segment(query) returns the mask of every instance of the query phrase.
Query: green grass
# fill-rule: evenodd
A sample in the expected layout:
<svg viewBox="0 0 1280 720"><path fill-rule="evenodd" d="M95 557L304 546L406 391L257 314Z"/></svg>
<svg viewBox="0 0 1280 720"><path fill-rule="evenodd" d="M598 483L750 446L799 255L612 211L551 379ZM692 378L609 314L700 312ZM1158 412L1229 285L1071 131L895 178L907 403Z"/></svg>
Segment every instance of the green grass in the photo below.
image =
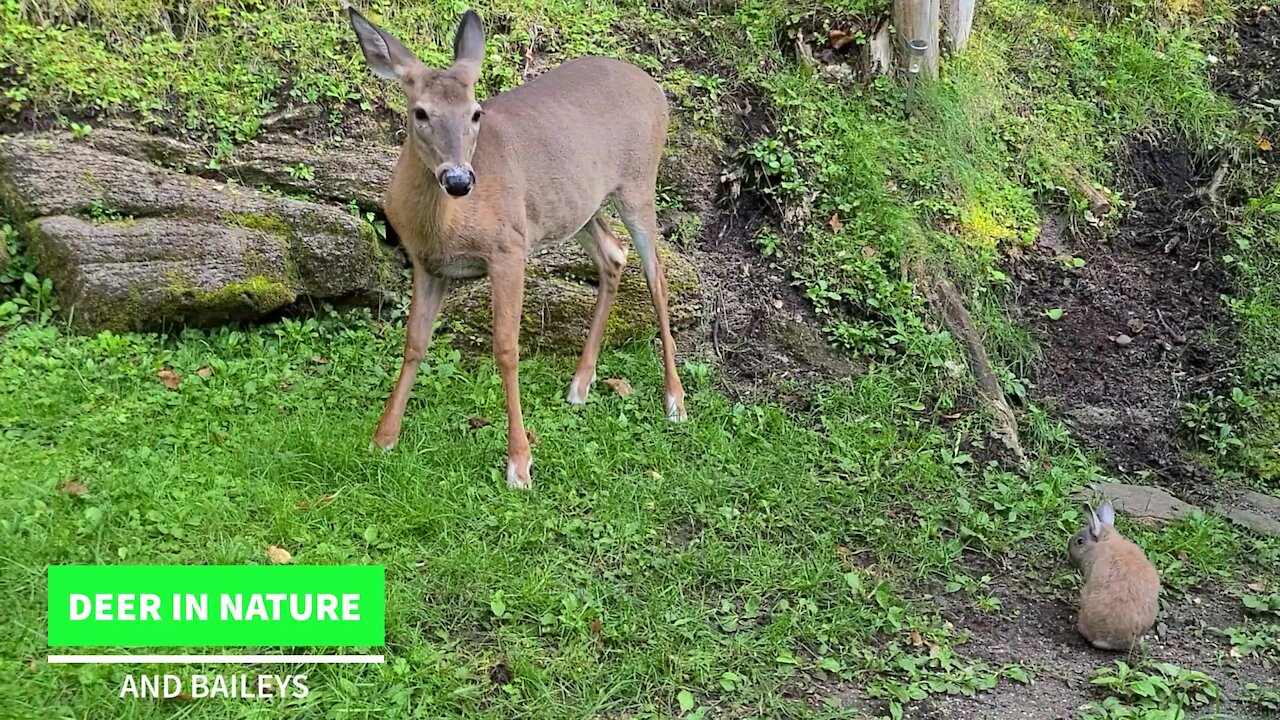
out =
<svg viewBox="0 0 1280 720"><path fill-rule="evenodd" d="M388 667L366 670L315 670L318 688L304 707L319 714L333 707L432 707L432 715L587 716L612 709L671 708L681 688L705 702L805 716L802 706L781 699L782 687L865 674L890 642L906 660L920 654L905 641L913 630L945 646L954 640L928 605L902 599L918 572L927 577L953 565L966 548L988 553L1061 518L1061 493L1079 477L1065 468L1039 479L1051 488L1015 505L1025 518L1017 527L1002 526L993 500L1012 501L1003 478L955 458L954 439L932 426L919 384L885 372L830 391L811 417L793 418L770 406L731 406L690 367L692 423L672 427L660 416L658 360L641 347L604 357L602 373L630 378L637 392L625 400L601 391L585 409L570 408L560 397L569 364L535 359L523 365L527 421L539 435L534 493L509 493L498 475L505 442L499 425L470 431L470 416L501 417L501 388L490 366L465 367L440 344L416 392L401 448L392 454L370 454L365 447L389 379L399 333L363 322L284 323L274 331L187 333L177 342L138 336L71 337L47 325L18 328L4 338L0 363L3 477L19 479L0 502L8 598L25 598L6 621L5 656L25 660L43 655L41 600L45 565L72 563L257 563L269 544L287 548L298 563L382 563L388 567ZM8 666L2 687L23 716L45 706L64 712L106 701L121 670ZM962 532L943 512L945 498L963 476L974 522ZM485 678L498 661L512 669L513 683L498 691ZM154 374L169 367L184 379L176 392L164 388ZM20 390L36 372L43 380L34 404ZM83 497L58 491L69 477L90 489ZM209 718L238 705L200 704L198 714ZM136 717L156 716L162 706L131 705ZM874 564L869 572L850 562L849 547ZM994 679L994 672L966 662L958 667ZM940 668L922 674L941 677L960 670Z"/></svg>
<svg viewBox="0 0 1280 720"><path fill-rule="evenodd" d="M132 717L161 717L172 708L164 703L115 704L122 668L27 665L44 654L44 566L51 564L106 563L263 564L268 545L282 546L304 564L377 563L388 567L388 665L376 668L309 668L311 697L273 706L280 713L412 716L413 707L432 716L565 717L676 712L682 689L708 707L780 717L824 716L785 691L857 680L878 700L916 698L948 687L973 692L1020 673L950 656L962 641L921 593L962 572L965 552L1054 566L1081 514L1065 495L1098 475L1092 463L1050 430L1030 437L1043 463L1027 478L978 464L958 445L976 440L973 414L948 433L932 420L952 408L930 404L931 376L882 371L827 389L812 412L795 417L768 405L733 405L715 393L704 368L686 366L693 420L681 427L661 417L659 361L648 345L605 355L601 375L627 377L637 391L627 399L599 391L584 409L565 405L560 394L572 367L567 359L535 358L522 365L527 423L539 434L533 493L510 493L499 476L505 449L501 423L471 431L470 417L502 417L501 385L490 364L465 362L443 342L437 344L412 401L400 449L390 454L369 452L366 444L393 372L401 330L357 316L276 324L256 331L185 332L178 338L132 335L73 336L46 324L17 326L0 342L0 477L11 479L0 502L1 595L16 600L5 618L0 702L17 716L74 715L105 702ZM1218 523L1204 536L1174 527L1148 539L1160 568L1229 579L1243 560L1234 531ZM183 711L189 717L264 716L242 702L199 701ZM512 682L498 689L486 678L499 662L511 671ZM167 389L156 376L164 368L182 377L178 390ZM70 478L89 489L83 496L59 489Z"/></svg>
<svg viewBox="0 0 1280 720"><path fill-rule="evenodd" d="M1067 178L1076 169L1106 187L1123 171L1109 163L1121 137L1178 130L1205 152L1240 141L1246 121L1209 90L1204 46L1223 12L1154 21L1148 9L1116 5L1105 18L1086 7L1020 0L991 0L969 52L921 91L917 116L902 118L903 88L886 78L844 89L816 78L779 49L783 27L809 12L871 14L879 3L621 3L532 1L476 3L491 28L485 92L515 85L535 25L548 63L593 51L632 58L676 92L677 123L745 147L728 167L787 207L808 206L795 223L759 236L808 297L834 343L873 360L866 375L811 389L813 409L794 413L764 402L734 403L716 392L715 370L692 360L684 366L692 422L675 427L662 420L659 364L649 344L604 354L599 376L627 377L637 392L624 400L600 386L585 409L563 404L571 358L529 357L521 365L526 422L538 435L533 493L507 492L501 477L505 449L501 385L489 362L462 358L439 338L418 381L398 451L372 454L366 446L397 366L404 328L360 314L175 335L70 335L52 316L52 297L8 225L2 239L13 259L0 283L0 564L0 595L14 600L0 623L0 716L89 718L99 707L126 717L505 717L838 716L842 687L858 686L876 712L891 715L931 693L970 693L1025 679L1027 670L967 660L963 635L941 617L939 591L972 613L1003 613L992 586L1074 587L1062 550L1082 515L1067 495L1104 473L1041 408L1026 406L1021 430L1032 464L1024 475L986 463L985 419L945 366L960 356L928 318L905 266L920 256L948 268L965 290L1012 392L1038 359L1027 333L1004 319L1002 263L1010 250L1034 240L1045 208L1083 221L1085 204ZM399 92L371 79L336 3L196 0L169 14L155 0L0 3L0 77L12 78L0 114L66 115L78 130L116 113L163 131L189 132L225 147L260 135L264 118L289 103L321 103L336 134L358 112L388 118ZM388 664L374 668L310 667L312 696L285 704L118 702L122 668L44 665L44 567L62 563L265 563L269 544L287 548L297 564L376 563L388 567ZM1244 291L1234 302L1259 409L1240 430L1254 449L1279 436L1276 375L1275 190L1260 191L1232 251ZM1175 600L1194 590L1279 578L1280 544L1250 536L1217 518L1198 516L1155 531L1122 524L1150 552ZM378 2L372 14L432 63L443 59L457 3ZM723 98L758 90L774 117L765 137L734 138ZM165 389L155 374L166 367L183 378L178 390ZM665 205L680 206L683 188L663 188ZM1123 701L1143 675L1110 688ZM693 72L672 57L714 60ZM499 688L489 675L500 664L512 678ZM89 489L83 496L59 489L71 478ZM469 420L480 415L497 422L472 431ZM1261 449L1252 467L1276 467ZM1172 684L1207 684L1174 672Z"/></svg>

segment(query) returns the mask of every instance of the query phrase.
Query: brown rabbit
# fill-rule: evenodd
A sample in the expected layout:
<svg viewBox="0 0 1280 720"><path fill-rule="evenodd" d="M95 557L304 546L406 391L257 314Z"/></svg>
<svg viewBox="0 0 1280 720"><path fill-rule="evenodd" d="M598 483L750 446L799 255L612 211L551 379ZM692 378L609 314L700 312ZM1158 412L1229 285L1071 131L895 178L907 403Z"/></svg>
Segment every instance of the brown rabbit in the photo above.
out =
<svg viewBox="0 0 1280 720"><path fill-rule="evenodd" d="M1158 613L1160 581L1156 570L1139 547L1114 529L1114 511L1109 501L1105 501L1095 513L1088 505L1088 524L1080 529L1069 542L1068 553L1072 565L1079 569L1085 581L1081 592L1078 631L1094 646L1101 649L1129 651L1154 624Z"/></svg>

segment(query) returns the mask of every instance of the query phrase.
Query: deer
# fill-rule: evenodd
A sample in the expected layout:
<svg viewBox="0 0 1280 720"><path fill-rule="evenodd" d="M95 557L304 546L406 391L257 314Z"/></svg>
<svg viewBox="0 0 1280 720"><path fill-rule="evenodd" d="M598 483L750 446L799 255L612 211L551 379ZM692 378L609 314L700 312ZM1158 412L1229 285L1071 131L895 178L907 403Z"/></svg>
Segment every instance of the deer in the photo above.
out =
<svg viewBox="0 0 1280 720"><path fill-rule="evenodd" d="M657 176L670 118L665 91L648 73L628 62L596 55L575 58L480 103L475 98L486 50L485 28L474 9L462 13L454 34L452 63L444 69L428 67L400 42L348 5L348 17L368 66L378 78L399 83L406 100L406 138L384 197L384 214L412 266L412 288L401 368L371 442L388 452L397 446L404 412L418 371L432 339L435 323L451 283L489 276L491 287L493 357L503 385L507 423L507 486L528 490L532 476L532 454L522 415L518 374L520 330L527 259L540 250L575 238L593 260L598 273L597 293L586 338L566 395L568 404L583 405L596 378L597 359L628 252L603 214L609 204L615 208L639 257L657 319L662 351L666 418L673 422L686 421L685 394L676 366L656 211Z"/></svg>

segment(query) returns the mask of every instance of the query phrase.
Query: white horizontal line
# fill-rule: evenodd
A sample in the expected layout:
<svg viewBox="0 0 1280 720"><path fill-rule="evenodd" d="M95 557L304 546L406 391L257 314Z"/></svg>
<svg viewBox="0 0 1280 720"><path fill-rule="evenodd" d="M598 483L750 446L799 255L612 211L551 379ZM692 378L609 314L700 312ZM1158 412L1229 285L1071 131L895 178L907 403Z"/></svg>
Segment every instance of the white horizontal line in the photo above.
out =
<svg viewBox="0 0 1280 720"><path fill-rule="evenodd" d="M48 663L81 664L285 664L351 664L372 663L379 664L384 662L384 655L48 655Z"/></svg>

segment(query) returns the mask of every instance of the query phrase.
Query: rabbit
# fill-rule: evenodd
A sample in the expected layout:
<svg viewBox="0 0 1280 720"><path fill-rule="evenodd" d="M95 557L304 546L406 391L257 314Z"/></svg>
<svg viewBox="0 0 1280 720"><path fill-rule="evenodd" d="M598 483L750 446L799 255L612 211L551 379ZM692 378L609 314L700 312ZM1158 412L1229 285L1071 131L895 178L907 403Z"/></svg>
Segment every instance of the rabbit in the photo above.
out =
<svg viewBox="0 0 1280 720"><path fill-rule="evenodd" d="M1114 511L1109 501L1104 501L1095 513L1087 504L1088 522L1072 538L1067 549L1071 564L1081 572L1084 582L1081 592L1077 630L1096 648L1117 651L1131 651L1143 635L1154 625L1159 608L1160 579L1158 573L1141 548L1120 534L1114 527Z"/></svg>

